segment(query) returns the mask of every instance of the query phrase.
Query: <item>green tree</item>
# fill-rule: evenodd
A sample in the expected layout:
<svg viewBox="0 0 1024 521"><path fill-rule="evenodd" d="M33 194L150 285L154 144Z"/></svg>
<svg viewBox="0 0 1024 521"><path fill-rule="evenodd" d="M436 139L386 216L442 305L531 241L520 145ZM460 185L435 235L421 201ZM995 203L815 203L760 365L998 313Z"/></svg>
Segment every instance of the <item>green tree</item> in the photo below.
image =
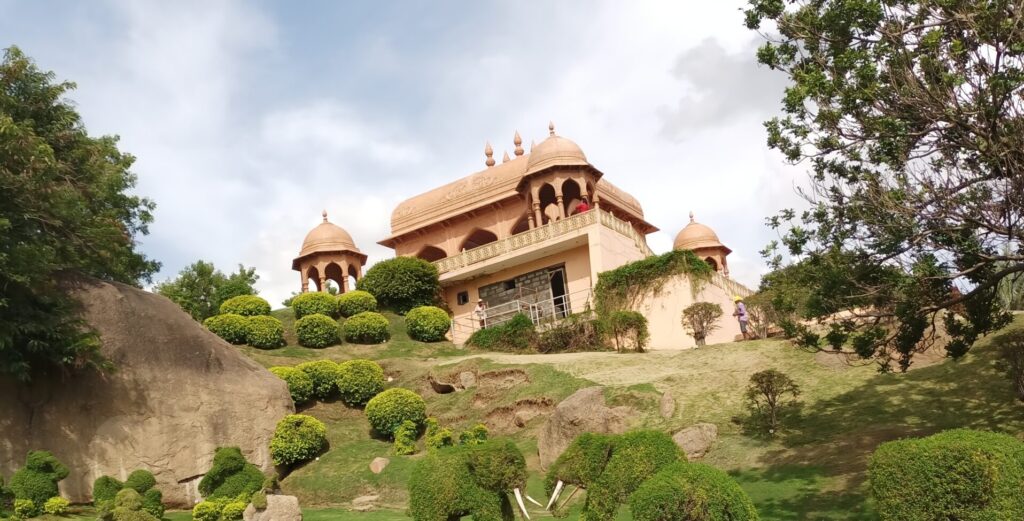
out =
<svg viewBox="0 0 1024 521"><path fill-rule="evenodd" d="M965 2L940 0L749 0L745 25L768 32L768 40L758 51L758 61L787 75L791 81L782 101L783 115L766 123L769 146L782 152L788 160L811 166L810 188L800 191L810 205L802 214L788 209L769 219L769 225L780 230L782 245L790 256L803 259L828 258L821 268L842 291L832 294L813 288L826 308L855 309L859 316L850 340L863 355L878 357L884 370L894 358L905 371L915 353L934 345L941 324L951 336L945 346L950 356L962 357L979 336L1006 325L1008 318L999 305L996 289L1004 278L1024 271L1020 236L1024 210L1024 34L1022 3L1013 1ZM783 262L776 243L766 252L774 265Z"/></svg>
<svg viewBox="0 0 1024 521"><path fill-rule="evenodd" d="M716 323L723 313L721 306L715 303L703 302L696 302L683 310L681 320L684 327L689 334L695 339L697 346L702 346L706 345L706 337L720 327Z"/></svg>
<svg viewBox="0 0 1024 521"><path fill-rule="evenodd" d="M779 424L779 415L784 409L795 405L800 392L799 386L787 375L774 369L769 369L752 374L745 395L748 405L756 419L762 421L770 434L774 434Z"/></svg>
<svg viewBox="0 0 1024 521"><path fill-rule="evenodd" d="M216 269L212 263L200 260L180 271L177 278L166 281L156 286L156 291L179 305L196 320L202 321L211 316L218 314L221 303L235 296L257 294L254 285L259 278L254 269L239 265L237 272L227 275Z"/></svg>
<svg viewBox="0 0 1024 521"><path fill-rule="evenodd" d="M118 150L116 136L90 137L71 101L64 96L76 87L73 83L56 81L53 72L42 71L16 47L6 48L0 69L0 263L0 373L26 380L41 371L57 368L105 367L105 363L99 352L99 341L76 316L76 305L67 295L61 284L77 273L134 285L149 281L160 265L136 250L138 237L147 233L154 205L149 199L129 194L137 179L130 169L135 157Z"/></svg>

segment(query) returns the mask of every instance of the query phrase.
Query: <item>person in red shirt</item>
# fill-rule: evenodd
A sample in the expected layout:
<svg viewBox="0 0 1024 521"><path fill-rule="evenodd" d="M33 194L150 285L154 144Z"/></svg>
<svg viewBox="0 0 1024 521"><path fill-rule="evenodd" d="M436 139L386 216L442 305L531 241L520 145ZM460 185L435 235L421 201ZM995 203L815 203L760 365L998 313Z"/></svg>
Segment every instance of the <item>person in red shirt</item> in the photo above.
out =
<svg viewBox="0 0 1024 521"><path fill-rule="evenodd" d="M580 202L576 207L575 212L576 214L587 212L590 208L585 197Z"/></svg>

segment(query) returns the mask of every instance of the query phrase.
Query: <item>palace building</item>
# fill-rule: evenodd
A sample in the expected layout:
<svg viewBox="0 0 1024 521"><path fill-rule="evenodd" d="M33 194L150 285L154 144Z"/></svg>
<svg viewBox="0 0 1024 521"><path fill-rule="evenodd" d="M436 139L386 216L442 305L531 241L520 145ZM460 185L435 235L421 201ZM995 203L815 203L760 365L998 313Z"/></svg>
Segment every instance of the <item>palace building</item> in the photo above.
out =
<svg viewBox="0 0 1024 521"><path fill-rule="evenodd" d="M523 312L539 323L584 311L592 305L591 292L599 273L652 255L645 236L659 229L645 219L642 207L634 197L613 185L574 142L556 134L553 123L545 140L524 151L518 131L513 137L514 155L505 154L499 165L488 142L485 148L485 169L400 203L391 214L391 235L378 242L401 255L420 257L437 265L445 300L453 315L452 340L459 344L481 326L472 313L479 299L486 302L488 326ZM664 292L680 301L659 306L645 301L643 311L652 325L652 348L679 348L693 345L692 339L687 343L678 320L682 308L697 300L722 302L727 317L732 308L731 294L749 295L749 290L728 279L727 248L710 228L693 220L677 236L674 247L693 250L719 272L701 291L677 295L670 283ZM327 221L325 211L323 223L309 233L292 267L301 274L303 292L310 289L310 280L319 291L327 280L334 280L344 292L359 275L366 260L346 231ZM722 327L723 340L729 340L739 329L732 320L733 328Z"/></svg>

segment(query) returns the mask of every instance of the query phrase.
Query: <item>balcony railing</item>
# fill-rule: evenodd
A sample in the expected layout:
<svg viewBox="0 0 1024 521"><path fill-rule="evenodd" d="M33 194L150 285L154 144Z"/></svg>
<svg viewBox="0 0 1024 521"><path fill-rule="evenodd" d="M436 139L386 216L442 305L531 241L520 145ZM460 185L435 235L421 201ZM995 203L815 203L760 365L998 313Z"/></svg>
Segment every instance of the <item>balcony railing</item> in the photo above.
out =
<svg viewBox="0 0 1024 521"><path fill-rule="evenodd" d="M598 222L608 228L632 239L639 249L646 255L652 254L642 235L634 229L630 223L617 218L611 214L599 209L592 209L587 212L576 214L506 238L480 246L434 262L440 274L453 271L505 254L556 238L584 228Z"/></svg>

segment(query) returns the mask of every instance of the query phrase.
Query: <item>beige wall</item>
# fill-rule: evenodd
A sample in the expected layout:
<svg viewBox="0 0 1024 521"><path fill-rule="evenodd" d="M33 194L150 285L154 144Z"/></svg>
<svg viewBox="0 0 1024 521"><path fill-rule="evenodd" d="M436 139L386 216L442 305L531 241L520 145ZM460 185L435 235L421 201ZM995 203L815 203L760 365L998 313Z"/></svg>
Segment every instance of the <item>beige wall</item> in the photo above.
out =
<svg viewBox="0 0 1024 521"><path fill-rule="evenodd" d="M705 340L708 345L735 341L740 334L738 322L732 315L734 308L731 294L726 290L710 282L704 283L694 299L688 276L678 275L667 282L658 294L644 300L634 309L647 316L650 335L649 348L659 350L669 350L691 348L697 344L684 329L681 322L682 310L697 301L717 303L722 307L723 315L718 322L720 327Z"/></svg>
<svg viewBox="0 0 1024 521"><path fill-rule="evenodd" d="M591 234L594 239L591 243L591 263L594 283L597 283L597 274L603 271L611 270L632 262L644 259L647 255L638 248L633 239L603 226L597 226L596 231Z"/></svg>
<svg viewBox="0 0 1024 521"><path fill-rule="evenodd" d="M567 291L570 296L591 288L591 269L588 246L584 245L572 249L515 266L495 273L471 280L454 282L444 287L444 296L449 308L453 311L455 324L453 341L458 344L462 344L475 329L476 322L472 314L479 296L478 289L486 285L510 279L522 274L564 263L567 282ZM586 299L571 299L572 312L581 312L587 304ZM466 290L469 294L469 302L464 305L457 305L457 293Z"/></svg>

